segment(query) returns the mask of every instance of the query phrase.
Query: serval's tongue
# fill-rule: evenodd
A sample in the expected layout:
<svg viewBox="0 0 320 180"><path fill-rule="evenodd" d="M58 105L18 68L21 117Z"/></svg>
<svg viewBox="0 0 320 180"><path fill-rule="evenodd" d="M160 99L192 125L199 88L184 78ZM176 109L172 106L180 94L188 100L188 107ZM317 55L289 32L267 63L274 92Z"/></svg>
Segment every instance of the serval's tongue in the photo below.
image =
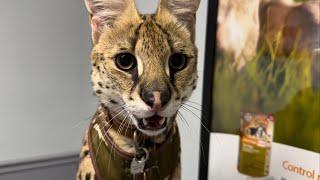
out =
<svg viewBox="0 0 320 180"><path fill-rule="evenodd" d="M145 119L149 122L158 122L163 119L163 117L156 115L153 116Z"/></svg>

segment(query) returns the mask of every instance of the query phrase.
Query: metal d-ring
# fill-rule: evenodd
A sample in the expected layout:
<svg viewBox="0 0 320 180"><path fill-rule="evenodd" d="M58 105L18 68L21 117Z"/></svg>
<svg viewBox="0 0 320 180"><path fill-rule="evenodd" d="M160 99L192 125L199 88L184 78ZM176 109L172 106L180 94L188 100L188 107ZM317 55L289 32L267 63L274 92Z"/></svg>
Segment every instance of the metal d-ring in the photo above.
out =
<svg viewBox="0 0 320 180"><path fill-rule="evenodd" d="M143 157L145 158L137 159L137 162L141 163L145 163L149 158L149 153L147 149L145 148L140 148L140 150L143 150L145 155L141 157Z"/></svg>
<svg viewBox="0 0 320 180"><path fill-rule="evenodd" d="M136 151L135 157L136 159L139 163L143 163L147 161L149 158L149 152L146 148L142 147L139 146L138 139L137 131L138 130L134 131L134 137L133 135L134 144ZM142 155L143 158L139 158L138 160L137 155ZM138 153L143 151L144 153L143 155Z"/></svg>

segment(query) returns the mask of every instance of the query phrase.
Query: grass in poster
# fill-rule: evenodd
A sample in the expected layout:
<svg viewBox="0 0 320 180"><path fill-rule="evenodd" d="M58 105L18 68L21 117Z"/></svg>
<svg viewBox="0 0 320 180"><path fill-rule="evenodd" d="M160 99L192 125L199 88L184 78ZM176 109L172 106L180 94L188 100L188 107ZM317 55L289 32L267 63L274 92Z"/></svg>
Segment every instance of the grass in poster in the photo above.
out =
<svg viewBox="0 0 320 180"><path fill-rule="evenodd" d="M231 68L232 56L225 53L217 53L214 76L213 104L213 116L212 131L226 133L239 134L240 111L244 111L269 113L273 113L276 119L275 126L274 141L277 142L301 148L316 152L320 152L320 90L312 87L312 76L310 72L312 61L307 52L297 53L294 51L287 57L277 57L276 52L278 50L273 48L266 43L259 51L254 59L250 60L242 70L238 72ZM266 56L266 49L269 53Z"/></svg>

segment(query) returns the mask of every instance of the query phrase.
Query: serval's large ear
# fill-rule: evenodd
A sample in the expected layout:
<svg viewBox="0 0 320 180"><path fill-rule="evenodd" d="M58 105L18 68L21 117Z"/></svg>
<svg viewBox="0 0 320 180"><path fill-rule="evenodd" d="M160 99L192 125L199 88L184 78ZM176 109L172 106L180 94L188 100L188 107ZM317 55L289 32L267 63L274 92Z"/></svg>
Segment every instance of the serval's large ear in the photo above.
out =
<svg viewBox="0 0 320 180"><path fill-rule="evenodd" d="M193 36L194 34L195 29L196 13L198 9L200 2L200 0L160 0L159 6L158 8L157 15L160 19L162 15L163 16L167 16L165 14L169 12L170 13L175 16L178 20L186 26Z"/></svg>
<svg viewBox="0 0 320 180"><path fill-rule="evenodd" d="M90 14L90 23L92 30L92 35L93 43L95 44L97 43L102 32L105 28L112 28L117 21L121 17L129 19L132 18L139 18L139 15L137 10L135 6L134 0L84 0L88 11Z"/></svg>

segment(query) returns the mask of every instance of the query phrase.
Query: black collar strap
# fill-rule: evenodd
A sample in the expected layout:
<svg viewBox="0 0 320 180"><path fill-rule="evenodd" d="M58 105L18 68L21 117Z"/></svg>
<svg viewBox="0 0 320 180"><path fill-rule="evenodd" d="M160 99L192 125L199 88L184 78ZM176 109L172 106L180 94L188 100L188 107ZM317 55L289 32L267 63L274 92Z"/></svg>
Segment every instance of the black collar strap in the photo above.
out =
<svg viewBox="0 0 320 180"><path fill-rule="evenodd" d="M170 176L176 168L180 160L180 138L176 123L173 123L167 135L166 139L163 143L159 144L151 142L146 138L141 145L142 147L147 149L149 153L149 158L145 165L144 172L133 176L130 171L130 166L135 154L122 150L114 141L110 135L105 124L109 119L107 114L103 106L100 106L93 118L89 128L88 135L89 151L96 174L99 180L141 180L147 179L154 180L162 180ZM103 137L103 142L100 138L99 133L101 133Z"/></svg>

